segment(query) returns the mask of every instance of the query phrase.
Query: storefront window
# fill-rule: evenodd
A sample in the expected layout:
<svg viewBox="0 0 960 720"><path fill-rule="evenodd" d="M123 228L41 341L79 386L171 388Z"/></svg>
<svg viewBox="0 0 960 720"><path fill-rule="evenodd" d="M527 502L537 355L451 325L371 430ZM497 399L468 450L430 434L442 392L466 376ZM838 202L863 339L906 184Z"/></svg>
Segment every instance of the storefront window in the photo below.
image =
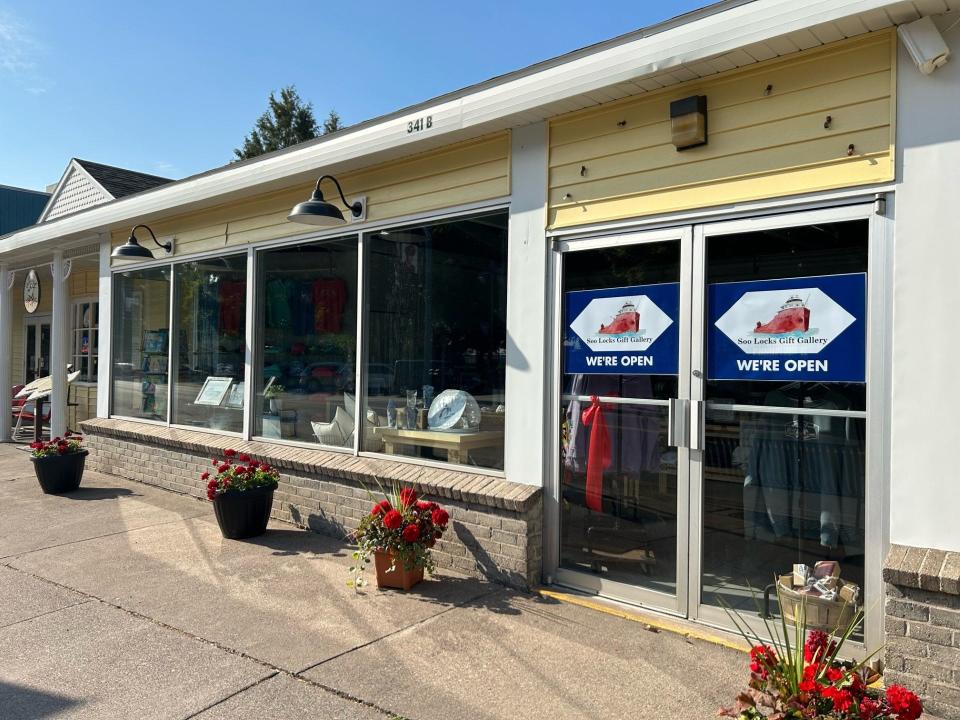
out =
<svg viewBox="0 0 960 720"><path fill-rule="evenodd" d="M79 381L84 382L96 382L97 378L98 354L98 322L99 302L90 300L80 300L73 303L71 334L71 352L73 369L80 372Z"/></svg>
<svg viewBox="0 0 960 720"><path fill-rule="evenodd" d="M378 232L368 236L368 346L366 367L367 404L362 439L363 450L497 469L503 469L504 392L506 333L507 214L499 214Z"/></svg>
<svg viewBox="0 0 960 720"><path fill-rule="evenodd" d="M172 423L240 433L243 428L246 294L246 255L229 257L221 257L178 265L174 267L175 301L174 308L176 334Z"/></svg>
<svg viewBox="0 0 960 720"><path fill-rule="evenodd" d="M355 384L357 312L357 238L352 237L266 251L259 255L259 274L258 341L262 350L254 415L255 435L348 448L354 447Z"/></svg>
<svg viewBox="0 0 960 720"><path fill-rule="evenodd" d="M112 359L113 373L112 413L121 416L158 420L167 420L170 293L170 269L165 267L118 273L114 275L114 291Z"/></svg>

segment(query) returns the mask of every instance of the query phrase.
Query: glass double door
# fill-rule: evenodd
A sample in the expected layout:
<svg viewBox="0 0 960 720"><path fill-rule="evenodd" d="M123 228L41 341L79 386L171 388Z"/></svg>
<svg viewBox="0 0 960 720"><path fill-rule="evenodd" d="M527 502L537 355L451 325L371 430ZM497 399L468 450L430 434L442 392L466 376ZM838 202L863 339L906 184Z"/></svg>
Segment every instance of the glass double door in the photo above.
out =
<svg viewBox="0 0 960 720"><path fill-rule="evenodd" d="M47 316L28 318L25 322L24 334L25 383L29 383L40 377L49 376L51 337L51 319Z"/></svg>
<svg viewBox="0 0 960 720"><path fill-rule="evenodd" d="M555 496L557 537L556 579L562 584L718 624L727 624L723 604L754 613L766 586L798 565L835 562L846 582L859 589L857 604L864 602L867 519L866 505L867 289L869 222L860 210L691 226L621 236L560 242L555 258L559 298L556 325L559 342L555 410L559 433ZM774 593L768 611L778 612Z"/></svg>

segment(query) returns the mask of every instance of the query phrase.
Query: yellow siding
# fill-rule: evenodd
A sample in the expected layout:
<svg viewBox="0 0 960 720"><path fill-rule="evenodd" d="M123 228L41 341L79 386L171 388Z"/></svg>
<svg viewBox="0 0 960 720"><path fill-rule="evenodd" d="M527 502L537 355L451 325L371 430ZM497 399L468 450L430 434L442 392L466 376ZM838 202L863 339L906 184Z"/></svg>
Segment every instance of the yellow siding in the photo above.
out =
<svg viewBox="0 0 960 720"><path fill-rule="evenodd" d="M348 197L367 196L369 220L381 220L505 196L510 194L509 163L509 133L494 135L355 172L337 175ZM304 233L304 227L290 223L286 218L293 205L308 198L314 187L310 184L262 195L252 199L150 223L157 235L176 236L175 255L180 256ZM112 235L114 246L126 240L129 228L117 228ZM332 186L323 188L327 199L333 199Z"/></svg>
<svg viewBox="0 0 960 720"><path fill-rule="evenodd" d="M555 228L893 180L895 34L886 31L677 86L556 119L550 127L549 222ZM678 152L670 142L669 102L695 94L708 96L708 144ZM823 127L827 116L831 116L830 128Z"/></svg>

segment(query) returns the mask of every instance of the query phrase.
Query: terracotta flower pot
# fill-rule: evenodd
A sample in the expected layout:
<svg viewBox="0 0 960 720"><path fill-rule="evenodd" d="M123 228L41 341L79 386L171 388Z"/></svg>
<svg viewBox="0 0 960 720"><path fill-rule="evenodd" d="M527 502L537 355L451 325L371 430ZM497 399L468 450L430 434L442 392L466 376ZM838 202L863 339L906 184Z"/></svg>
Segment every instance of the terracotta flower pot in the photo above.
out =
<svg viewBox="0 0 960 720"><path fill-rule="evenodd" d="M88 450L81 450L80 452L42 457L31 457L37 478L44 494L58 494L70 492L79 489L85 465L85 459L88 454Z"/></svg>
<svg viewBox="0 0 960 720"><path fill-rule="evenodd" d="M375 551L374 556L377 578L377 588L394 588L408 591L415 585L422 581L424 572L422 567L406 570L398 559L394 568L390 569L393 562L392 552L387 551Z"/></svg>
<svg viewBox="0 0 960 720"><path fill-rule="evenodd" d="M219 526L224 537L230 539L243 539L262 535L266 530L270 515L275 487L264 486L243 491L229 490L214 497L212 502Z"/></svg>

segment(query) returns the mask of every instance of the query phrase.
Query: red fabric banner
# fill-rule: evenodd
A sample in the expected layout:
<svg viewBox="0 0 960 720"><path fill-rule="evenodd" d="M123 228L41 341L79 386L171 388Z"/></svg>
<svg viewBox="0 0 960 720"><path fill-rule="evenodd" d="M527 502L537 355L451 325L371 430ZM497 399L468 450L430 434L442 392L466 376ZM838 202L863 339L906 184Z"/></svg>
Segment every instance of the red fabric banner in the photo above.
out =
<svg viewBox="0 0 960 720"><path fill-rule="evenodd" d="M612 455L611 442L602 407L597 396L593 395L591 399L591 405L581 412L581 421L585 427L592 427L589 441L587 461L586 496L586 506L590 509L602 513L603 473L612 463Z"/></svg>

